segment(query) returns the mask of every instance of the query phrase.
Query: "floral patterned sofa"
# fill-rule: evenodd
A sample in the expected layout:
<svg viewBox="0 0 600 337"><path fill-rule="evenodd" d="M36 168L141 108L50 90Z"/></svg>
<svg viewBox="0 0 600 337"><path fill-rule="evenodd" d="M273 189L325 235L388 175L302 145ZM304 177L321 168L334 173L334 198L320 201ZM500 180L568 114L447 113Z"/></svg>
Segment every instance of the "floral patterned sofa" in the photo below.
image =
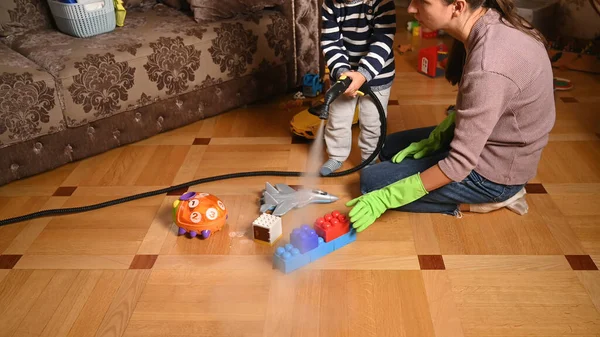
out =
<svg viewBox="0 0 600 337"><path fill-rule="evenodd" d="M83 39L64 34L56 29L45 0L3 0L0 6L0 127L0 185L29 176L191 123L261 99L293 90L300 85L304 74L319 67L318 28L319 0L286 0L280 5L239 17L200 24L188 13L151 0L143 0L139 6L128 8L124 26L116 28L113 32Z"/></svg>

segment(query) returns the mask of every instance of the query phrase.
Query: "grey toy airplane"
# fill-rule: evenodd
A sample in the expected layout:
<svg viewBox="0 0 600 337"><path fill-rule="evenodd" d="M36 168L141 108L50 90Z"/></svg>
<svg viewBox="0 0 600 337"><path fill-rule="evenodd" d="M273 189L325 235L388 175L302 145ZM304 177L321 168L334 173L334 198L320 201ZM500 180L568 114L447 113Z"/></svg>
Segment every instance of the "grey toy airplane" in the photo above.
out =
<svg viewBox="0 0 600 337"><path fill-rule="evenodd" d="M300 208L312 203L331 203L337 201L339 198L321 190L316 190L302 189L297 191L286 184L275 184L275 187L267 182L261 201L260 212L263 213L269 210L272 210L272 215L281 216L294 208Z"/></svg>

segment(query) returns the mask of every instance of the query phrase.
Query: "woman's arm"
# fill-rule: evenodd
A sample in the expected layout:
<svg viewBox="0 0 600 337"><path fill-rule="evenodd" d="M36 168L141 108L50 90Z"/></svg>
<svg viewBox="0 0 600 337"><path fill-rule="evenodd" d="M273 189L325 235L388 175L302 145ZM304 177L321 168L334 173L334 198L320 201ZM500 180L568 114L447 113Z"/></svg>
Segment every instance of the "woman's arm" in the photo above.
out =
<svg viewBox="0 0 600 337"><path fill-rule="evenodd" d="M376 190L349 201L345 206L352 207L349 216L353 226L359 233L368 227L388 209L393 208L397 208L410 203L421 198L426 195L431 191L452 182L441 170L437 164L422 173L412 175L378 190Z"/></svg>
<svg viewBox="0 0 600 337"><path fill-rule="evenodd" d="M437 164L428 169L421 173L421 179L424 186L427 191L430 192L446 185L453 181L446 176Z"/></svg>

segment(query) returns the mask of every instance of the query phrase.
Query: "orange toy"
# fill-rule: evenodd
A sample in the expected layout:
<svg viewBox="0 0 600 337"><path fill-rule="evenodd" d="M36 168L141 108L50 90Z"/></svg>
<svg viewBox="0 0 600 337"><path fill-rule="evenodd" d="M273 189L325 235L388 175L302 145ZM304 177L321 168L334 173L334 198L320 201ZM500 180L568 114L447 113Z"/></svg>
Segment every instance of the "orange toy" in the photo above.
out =
<svg viewBox="0 0 600 337"><path fill-rule="evenodd" d="M199 234L206 239L213 233L222 229L225 224L228 217L227 210L224 204L220 199L213 195L206 193L187 192L173 203L173 219L179 228L178 232L180 236L188 232L192 238Z"/></svg>

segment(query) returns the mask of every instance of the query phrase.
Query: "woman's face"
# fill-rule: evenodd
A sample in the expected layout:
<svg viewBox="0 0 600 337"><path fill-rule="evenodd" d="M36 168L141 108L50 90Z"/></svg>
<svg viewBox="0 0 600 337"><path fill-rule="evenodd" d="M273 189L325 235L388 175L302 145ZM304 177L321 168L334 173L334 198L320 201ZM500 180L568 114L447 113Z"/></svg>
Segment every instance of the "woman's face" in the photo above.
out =
<svg viewBox="0 0 600 337"><path fill-rule="evenodd" d="M445 0L411 0L408 9L408 13L413 14L417 21L418 20L420 25L432 30L446 29L453 16L455 6L452 4L448 5Z"/></svg>

